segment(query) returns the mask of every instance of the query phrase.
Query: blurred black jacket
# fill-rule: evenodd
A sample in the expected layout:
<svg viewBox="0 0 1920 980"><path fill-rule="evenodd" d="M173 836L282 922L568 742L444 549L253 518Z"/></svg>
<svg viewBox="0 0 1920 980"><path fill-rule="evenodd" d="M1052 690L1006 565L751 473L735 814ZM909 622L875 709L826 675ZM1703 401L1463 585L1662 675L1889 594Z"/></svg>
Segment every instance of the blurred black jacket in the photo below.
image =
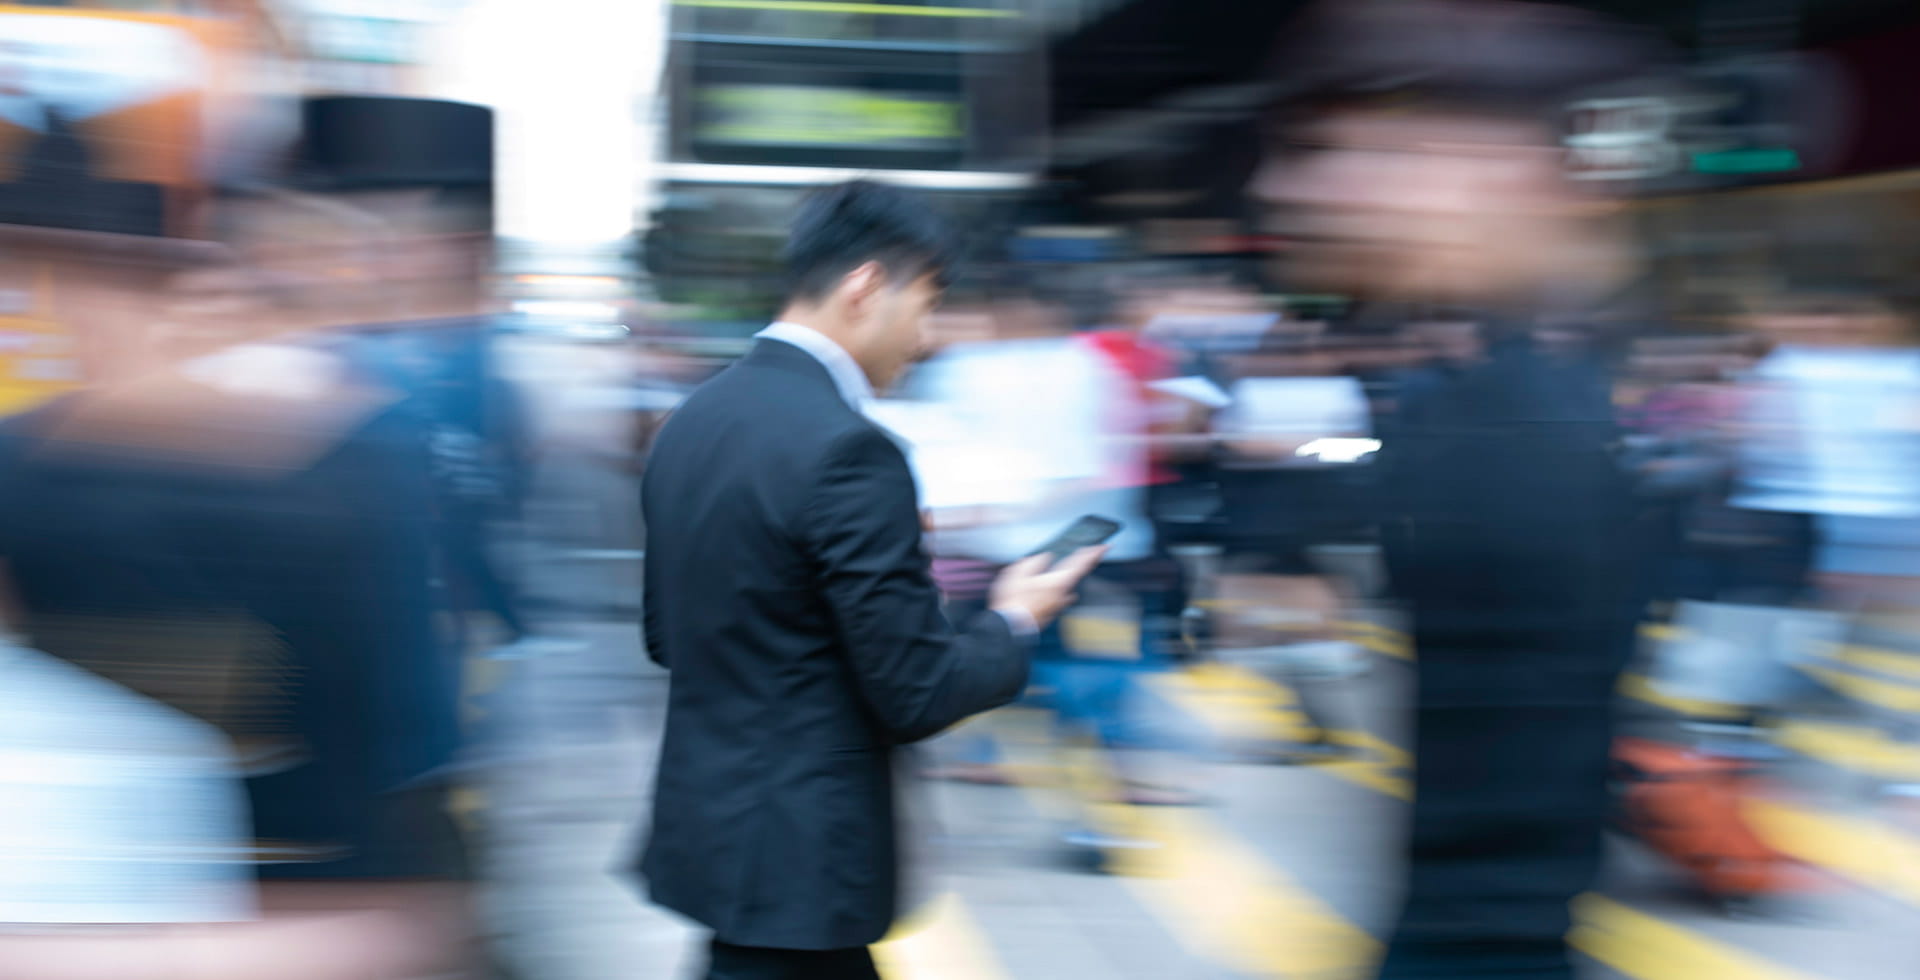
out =
<svg viewBox="0 0 1920 980"><path fill-rule="evenodd" d="M458 662L447 655L434 628L424 427L397 395L353 374L312 399L226 391L174 374L61 399L0 425L0 497L10 518L0 538L23 614L21 628L44 650L188 710L206 711L242 745L290 746L283 764L257 766L248 783L255 833L263 840L309 848L330 859L263 866L263 876L311 878L441 875L458 871L451 827L435 816L423 831L411 789L445 785L445 769L459 751ZM251 624L236 637L223 624Z"/></svg>
<svg viewBox="0 0 1920 980"><path fill-rule="evenodd" d="M1025 685L1030 657L998 615L982 615L957 632L947 624L923 548L914 483L905 458L890 435L846 404L823 365L795 346L764 339L743 359L692 394L663 427L645 472L641 497L649 539L645 562L645 625L651 656L671 670L669 705L655 791L652 833L641 866L654 900L711 928L727 944L819 951L863 946L881 938L894 920L899 890L892 747L928 737L972 714L1012 701Z"/></svg>
<svg viewBox="0 0 1920 980"><path fill-rule="evenodd" d="M1570 926L1567 901L1591 886L1599 863L1615 682L1632 651L1635 624L1646 590L1642 521L1628 475L1618 459L1608 374L1597 358L1538 351L1520 330L1511 330L1478 361L1428 371L1402 385L1395 417L1381 428L1383 539L1393 590L1410 608L1417 659L1414 752L1416 764L1407 897L1381 975L1396 978L1478 975L1572 976L1563 939Z"/></svg>

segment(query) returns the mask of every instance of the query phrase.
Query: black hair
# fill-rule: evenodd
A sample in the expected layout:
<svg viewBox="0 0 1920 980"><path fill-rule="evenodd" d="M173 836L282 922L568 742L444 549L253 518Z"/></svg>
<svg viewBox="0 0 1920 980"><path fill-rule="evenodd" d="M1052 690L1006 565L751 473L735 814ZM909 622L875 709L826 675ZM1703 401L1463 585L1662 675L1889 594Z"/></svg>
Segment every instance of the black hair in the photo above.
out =
<svg viewBox="0 0 1920 980"><path fill-rule="evenodd" d="M816 300L829 293L840 278L867 261L879 261L891 282L905 282L931 274L944 286L956 254L956 240L947 223L921 197L899 188L862 179L821 188L805 197L795 217L783 256L788 277L788 297L797 300Z"/></svg>

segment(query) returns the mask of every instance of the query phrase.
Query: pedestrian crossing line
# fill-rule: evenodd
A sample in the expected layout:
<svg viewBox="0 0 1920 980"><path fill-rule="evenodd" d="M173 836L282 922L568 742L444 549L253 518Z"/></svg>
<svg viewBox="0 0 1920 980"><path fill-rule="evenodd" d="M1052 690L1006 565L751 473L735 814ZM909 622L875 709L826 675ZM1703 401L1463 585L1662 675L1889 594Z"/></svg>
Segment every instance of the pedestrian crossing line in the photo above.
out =
<svg viewBox="0 0 1920 980"><path fill-rule="evenodd" d="M1102 805L1092 814L1100 831L1136 844L1108 850L1109 869L1126 879L1131 890L1195 954L1249 976L1279 980L1357 980L1368 977L1382 950L1377 939L1338 913L1220 825L1195 811ZM1574 902L1576 924L1568 939L1576 949L1636 980L1718 980L1816 980L1602 897L1588 893Z"/></svg>
<svg viewBox="0 0 1920 980"><path fill-rule="evenodd" d="M1920 781L1920 746L1899 743L1872 729L1860 726L1818 722L1803 721L1784 724L1772 735L1775 744L1829 765L1889 781L1902 782Z"/></svg>
<svg viewBox="0 0 1920 980"><path fill-rule="evenodd" d="M1334 729L1327 732L1328 742L1364 750L1374 754L1372 759L1346 760L1325 764L1319 767L1336 777L1409 803L1413 798L1413 785L1406 773L1411 770L1412 758L1410 753L1368 732L1349 729Z"/></svg>
<svg viewBox="0 0 1920 980"><path fill-rule="evenodd" d="M1344 620L1335 624L1349 641L1368 650L1393 658L1411 662L1415 657L1410 637L1405 632L1378 623L1361 620Z"/></svg>
<svg viewBox="0 0 1920 980"><path fill-rule="evenodd" d="M1404 631L1368 620L1342 619L1323 624L1349 642L1389 657L1411 661L1413 654L1410 638ZM1194 607L1213 612L1271 608L1271 603L1265 600L1212 598L1193 601ZM1268 627L1284 632L1310 634L1322 629L1322 623L1308 614L1303 614L1300 621L1284 627Z"/></svg>
<svg viewBox="0 0 1920 980"><path fill-rule="evenodd" d="M1339 980L1366 977L1380 954L1380 942L1337 913L1213 823L1191 812L1110 807L1102 828L1157 846L1115 849L1112 868L1127 877L1134 892L1196 953L1251 976L1304 980ZM1574 902L1575 925L1567 937L1573 948L1635 980L1817 980L1812 975L1800 973L1591 892Z"/></svg>
<svg viewBox="0 0 1920 980"><path fill-rule="evenodd" d="M1599 896L1586 895L1576 902L1576 927L1568 938L1576 948L1637 980L1695 980L1724 977L1742 980L1813 980ZM1755 814L1774 843L1795 858L1920 901L1920 841L1890 839L1891 829L1866 827L1779 804L1766 804ZM1411 752L1364 731L1337 730L1327 733L1331 741L1369 750L1378 761L1363 763L1341 763L1317 767L1332 775L1401 800L1411 800ZM1169 820L1168 811L1117 813L1125 808L1107 808L1108 827L1123 835L1160 842L1168 838L1168 831L1143 822ZM1114 862L1121 872L1167 878L1166 862L1179 860L1178 852L1167 853L1164 847L1116 852ZM1222 666L1208 681L1211 687L1241 690L1283 687L1256 674ZM1260 954L1259 939L1236 940L1233 913L1224 913L1208 935L1216 946L1230 942L1244 960ZM1370 963L1374 952L1359 954L1348 950L1349 962L1329 954L1313 962L1317 968L1346 969ZM1232 894L1250 890L1244 882L1221 886L1199 885L1187 890L1212 897L1222 893L1235 902L1263 901ZM1213 868L1214 855L1203 855L1171 876L1198 882L1203 867ZM1241 853L1232 857L1236 875L1258 875L1258 856ZM1339 935L1309 918L1309 934ZM1295 976L1284 972L1254 973L1259 976ZM1166 915L1192 914L1173 908Z"/></svg>
<svg viewBox="0 0 1920 980"><path fill-rule="evenodd" d="M993 952L992 946L957 893L947 892L932 900L923 910L900 923L872 950L878 967L885 980L1006 980L1009 976Z"/></svg>
<svg viewBox="0 0 1920 980"><path fill-rule="evenodd" d="M1196 811L1159 808L1105 806L1095 808L1094 819L1100 830L1137 843L1108 850L1109 866L1190 952L1249 976L1279 980L1362 980L1379 956L1379 943L1211 819Z"/></svg>
<svg viewBox="0 0 1920 980"><path fill-rule="evenodd" d="M1294 692L1283 686L1268 682L1249 671L1220 664L1204 664L1184 670L1157 674L1146 680L1149 688L1206 725L1216 736L1231 741L1258 742L1298 742L1313 737L1315 729L1298 708Z"/></svg>
<svg viewBox="0 0 1920 980"><path fill-rule="evenodd" d="M1360 620L1343 620L1334 624L1351 642L1390 657L1410 661L1415 659L1411 639L1407 632L1375 622ZM1887 651L1864 648L1846 648L1881 665L1893 664L1897 666L1882 666L1875 668L1892 673L1900 673L1920 681L1920 656L1909 656ZM1650 622L1641 625L1638 632L1642 639L1651 642L1668 642L1682 638L1687 631L1679 627L1664 623Z"/></svg>
<svg viewBox="0 0 1920 980"><path fill-rule="evenodd" d="M1920 683L1920 654L1860 645L1840 646L1832 655L1835 660L1857 669L1868 670Z"/></svg>
<svg viewBox="0 0 1920 980"><path fill-rule="evenodd" d="M1690 718L1707 719L1724 719L1737 718L1744 714L1744 709L1737 705L1691 698L1670 694L1659 689L1658 685L1644 675L1629 672L1621 675L1616 689L1621 696Z"/></svg>
<svg viewBox="0 0 1920 980"><path fill-rule="evenodd" d="M1874 819L1823 813L1801 805L1778 801L1759 800L1748 803L1744 810L1764 839L1787 855L1806 864L1823 869L1908 904L1920 908L1920 841Z"/></svg>
<svg viewBox="0 0 1920 980"><path fill-rule="evenodd" d="M1362 929L1340 916L1312 894L1212 822L1193 812L1132 808L1135 835L1160 846L1122 851L1120 865L1134 891L1188 942L1215 960L1253 976L1309 980L1339 980L1364 976L1378 956L1378 943Z"/></svg>
<svg viewBox="0 0 1920 980"><path fill-rule="evenodd" d="M1856 701L1899 712L1920 712L1920 688L1877 678L1864 676L1814 664L1802 664L1799 669L1835 692Z"/></svg>
<svg viewBox="0 0 1920 980"><path fill-rule="evenodd" d="M1043 783L1025 777L1018 782L1037 811L1059 818L1078 818L1113 843L1102 850L1108 867L1187 950L1209 962L1225 966L1247 976L1275 980L1363 980L1378 954L1377 942L1204 813L1184 808L1144 807L1086 801L1111 798L1111 775L1097 765L1092 752L1080 747L1064 767L1053 767L1080 802L1071 805L1049 790L1062 785L1059 778ZM1013 771L1031 776L1043 766L1016 766Z"/></svg>
<svg viewBox="0 0 1920 980"><path fill-rule="evenodd" d="M1361 980L1369 975L1381 952L1380 941L1337 912L1216 821L1200 811L1104 804L1084 809L1095 829L1124 843L1105 850L1109 870L1123 878L1142 903L1194 954L1252 977L1280 980ZM1574 901L1575 926L1567 938L1573 947L1635 980L1818 980L1592 893ZM1812 830L1786 823L1803 815L1794 810L1764 813L1774 833L1798 836L1796 849L1810 855L1815 847L1836 848L1844 843L1827 824ZM1047 784L1023 780L1021 785L1045 812L1060 813L1060 802L1043 794L1044 785L1059 785L1057 780ZM1868 836L1844 856L1848 862L1863 863L1883 840ZM1407 753L1388 744L1395 761L1411 761ZM1094 773L1074 782L1098 784L1100 777ZM1840 854L1822 863L1839 864ZM1385 741L1367 735L1366 744Z"/></svg>
<svg viewBox="0 0 1920 980"><path fill-rule="evenodd" d="M1403 800L1411 800L1411 784L1403 771L1412 764L1409 752L1371 733L1354 729L1330 729L1320 733L1298 708L1296 696L1288 687L1245 668L1213 663L1154 678L1150 683L1172 703L1193 715L1223 739L1256 743L1299 744L1321 734L1328 742L1365 751L1370 757L1322 763L1317 767L1333 776Z"/></svg>
<svg viewBox="0 0 1920 980"><path fill-rule="evenodd" d="M1614 900L1590 893L1575 900L1573 908L1576 924L1567 937L1573 947L1593 959L1636 980L1814 980L1812 975L1789 970L1759 957L1666 922Z"/></svg>

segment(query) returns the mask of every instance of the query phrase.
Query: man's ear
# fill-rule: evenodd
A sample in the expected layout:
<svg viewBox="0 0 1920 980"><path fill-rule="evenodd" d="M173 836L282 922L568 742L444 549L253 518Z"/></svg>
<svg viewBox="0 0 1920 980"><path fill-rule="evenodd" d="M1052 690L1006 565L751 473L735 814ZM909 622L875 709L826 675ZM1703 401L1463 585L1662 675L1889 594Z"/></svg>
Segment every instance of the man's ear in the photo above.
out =
<svg viewBox="0 0 1920 980"><path fill-rule="evenodd" d="M867 261L848 272L842 281L842 293L849 307L856 312L863 312L885 284L886 276L884 268L878 261Z"/></svg>

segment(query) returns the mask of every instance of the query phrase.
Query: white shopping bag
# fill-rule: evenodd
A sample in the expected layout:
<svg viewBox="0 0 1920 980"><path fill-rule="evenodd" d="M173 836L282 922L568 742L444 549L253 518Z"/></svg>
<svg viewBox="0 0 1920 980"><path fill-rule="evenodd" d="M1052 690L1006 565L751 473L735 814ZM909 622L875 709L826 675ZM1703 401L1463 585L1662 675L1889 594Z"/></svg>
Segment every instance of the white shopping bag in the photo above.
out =
<svg viewBox="0 0 1920 980"><path fill-rule="evenodd" d="M0 640L0 842L0 924L176 923L239 920L255 914L248 829L242 785L225 738L209 726L70 664Z"/></svg>

